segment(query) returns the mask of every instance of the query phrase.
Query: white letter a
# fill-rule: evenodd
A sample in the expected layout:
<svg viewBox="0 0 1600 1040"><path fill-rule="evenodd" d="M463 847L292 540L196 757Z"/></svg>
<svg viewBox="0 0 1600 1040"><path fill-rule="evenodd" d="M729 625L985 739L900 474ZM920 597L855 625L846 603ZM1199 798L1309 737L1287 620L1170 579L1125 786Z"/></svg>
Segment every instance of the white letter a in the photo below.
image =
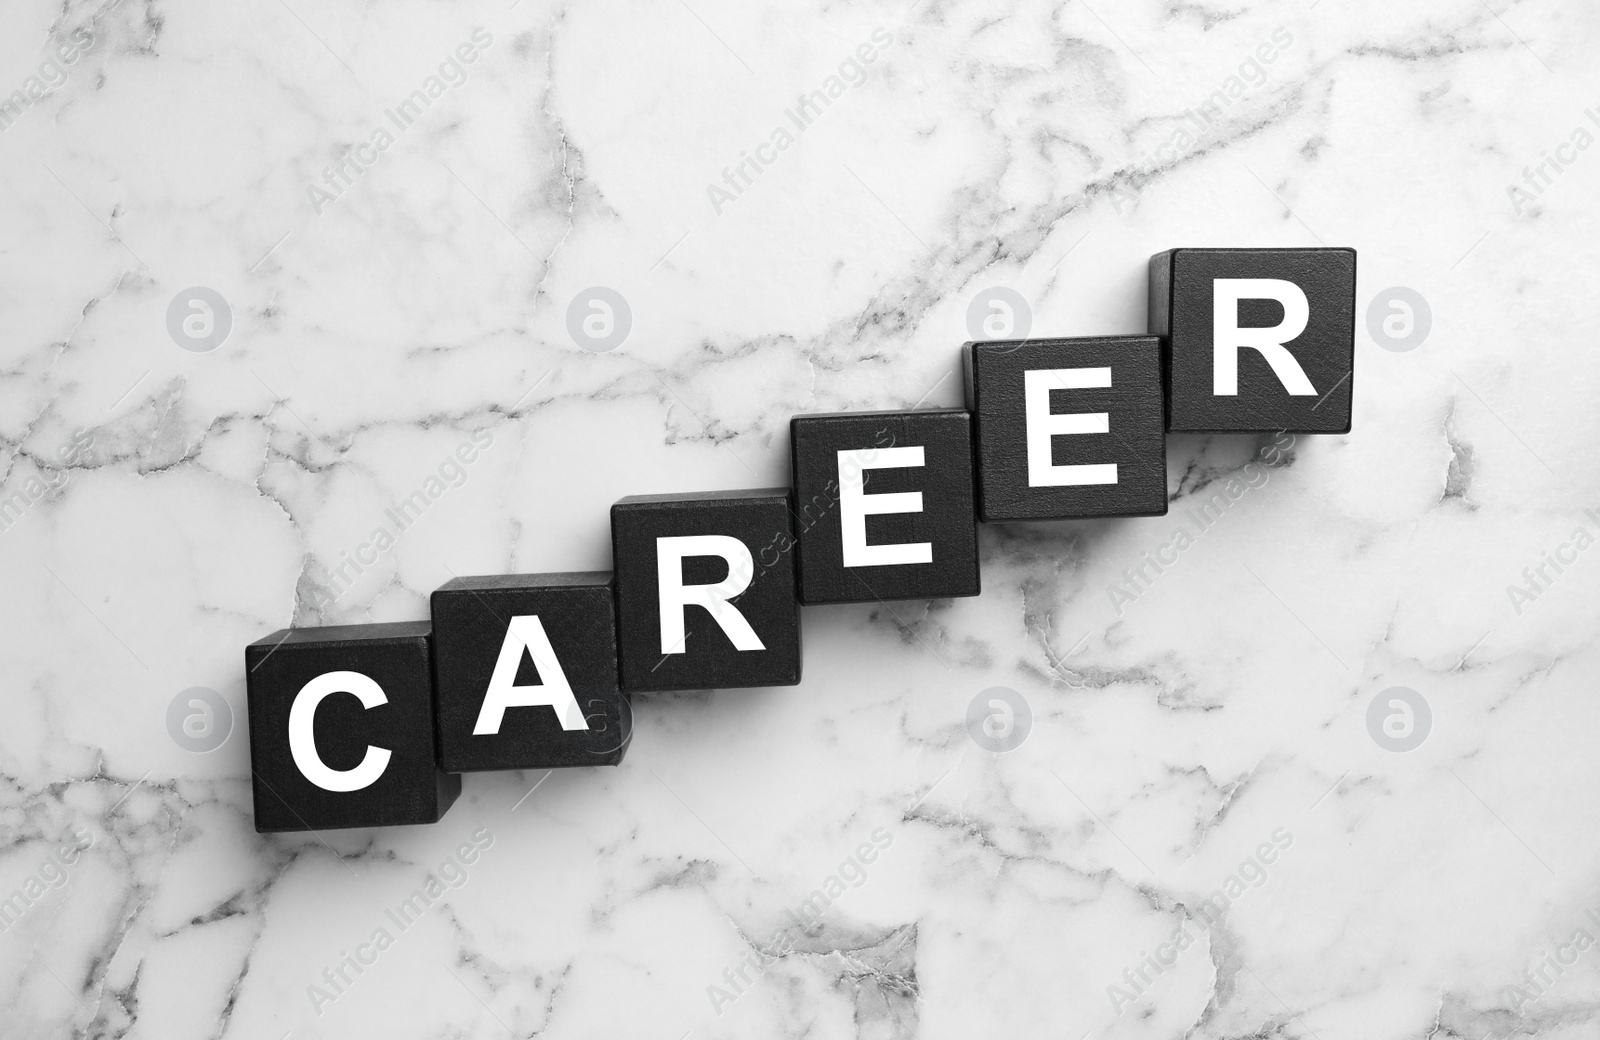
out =
<svg viewBox="0 0 1600 1040"><path fill-rule="evenodd" d="M505 710L510 707L546 705L553 707L564 731L585 730L589 728L537 614L512 617L473 732L474 736L499 733ZM539 685L516 686L515 681L524 649L529 653L542 681Z"/></svg>

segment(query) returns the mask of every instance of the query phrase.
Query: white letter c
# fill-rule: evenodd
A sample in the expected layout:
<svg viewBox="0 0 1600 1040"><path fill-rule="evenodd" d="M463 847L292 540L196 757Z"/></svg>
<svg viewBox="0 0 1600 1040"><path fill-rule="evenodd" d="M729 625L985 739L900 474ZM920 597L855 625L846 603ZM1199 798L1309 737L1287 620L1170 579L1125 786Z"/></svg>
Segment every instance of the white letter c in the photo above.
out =
<svg viewBox="0 0 1600 1040"><path fill-rule="evenodd" d="M366 709L386 704L387 698L380 686L368 676L351 671L333 671L317 676L302 687L291 706L289 721L289 743L294 762L303 775L314 785L328 791L343 793L361 790L376 782L386 769L391 756L391 750L369 745L361 762L354 769L342 771L330 768L318 756L314 736L314 716L317 707L324 698L333 693L350 693L358 698Z"/></svg>

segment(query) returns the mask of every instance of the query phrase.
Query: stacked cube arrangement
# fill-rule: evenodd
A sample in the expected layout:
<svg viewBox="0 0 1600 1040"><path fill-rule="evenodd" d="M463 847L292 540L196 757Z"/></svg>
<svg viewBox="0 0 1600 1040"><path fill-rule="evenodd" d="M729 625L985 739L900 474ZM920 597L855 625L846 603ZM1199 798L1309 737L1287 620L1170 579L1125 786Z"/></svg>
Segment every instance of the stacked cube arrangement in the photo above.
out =
<svg viewBox="0 0 1600 1040"><path fill-rule="evenodd" d="M795 685L801 678L800 606L979 595L977 523L1163 515L1168 503L1164 436L1169 432L1348 433L1352 414L1356 258L1353 249L1174 249L1150 259L1149 335L977 342L963 346L967 408L803 415L791 419L791 488L623 497L611 509L614 572L457 577L431 594L431 621L281 630L246 647L255 826L262 833L437 822L461 792L460 772L618 764L632 735L628 696L633 692Z"/></svg>

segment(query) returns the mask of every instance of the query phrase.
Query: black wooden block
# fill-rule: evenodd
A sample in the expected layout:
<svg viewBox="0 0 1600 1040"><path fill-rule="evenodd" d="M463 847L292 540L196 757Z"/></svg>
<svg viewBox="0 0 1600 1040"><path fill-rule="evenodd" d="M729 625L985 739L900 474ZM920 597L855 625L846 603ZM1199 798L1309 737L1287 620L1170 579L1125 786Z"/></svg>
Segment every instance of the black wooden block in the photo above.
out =
<svg viewBox="0 0 1600 1040"><path fill-rule="evenodd" d="M788 488L624 497L612 506L611 516L622 686L625 691L668 690L790 685L799 683L801 671L800 630L794 571L794 541Z"/></svg>
<svg viewBox="0 0 1600 1040"><path fill-rule="evenodd" d="M791 459L799 549L797 560L800 602L814 604L979 595L980 590L975 517L970 414L963 409L899 412L867 412L800 415L791 419Z"/></svg>
<svg viewBox="0 0 1600 1040"><path fill-rule="evenodd" d="M460 776L441 771L436 763L429 622L284 629L247 646L245 654L255 822L258 832L312 830L437 822L461 792Z"/></svg>
<svg viewBox="0 0 1600 1040"><path fill-rule="evenodd" d="M964 345L967 401L974 419L979 518L984 522L1163 515L1167 507L1163 397L1159 340L1151 336L978 342Z"/></svg>
<svg viewBox="0 0 1600 1040"><path fill-rule="evenodd" d="M631 732L631 715L618 681L614 601L609 572L456 577L431 594L436 716L441 767L452 772L617 764L622 760Z"/></svg>
<svg viewBox="0 0 1600 1040"><path fill-rule="evenodd" d="M1149 331L1165 341L1170 430L1184 432L1260 432L1345 433L1351 427L1357 253L1349 248L1304 248L1300 249L1175 249L1153 256L1150 261Z"/></svg>

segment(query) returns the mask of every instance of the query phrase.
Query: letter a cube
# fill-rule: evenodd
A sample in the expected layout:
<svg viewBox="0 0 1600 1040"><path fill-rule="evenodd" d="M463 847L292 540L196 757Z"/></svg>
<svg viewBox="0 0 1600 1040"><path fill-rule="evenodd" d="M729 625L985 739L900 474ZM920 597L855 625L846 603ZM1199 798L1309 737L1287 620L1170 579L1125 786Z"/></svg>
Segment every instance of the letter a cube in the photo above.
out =
<svg viewBox="0 0 1600 1040"><path fill-rule="evenodd" d="M609 572L456 577L431 595L436 703L441 765L449 771L505 770L618 764L631 736L631 714L618 683L614 603Z"/></svg>

